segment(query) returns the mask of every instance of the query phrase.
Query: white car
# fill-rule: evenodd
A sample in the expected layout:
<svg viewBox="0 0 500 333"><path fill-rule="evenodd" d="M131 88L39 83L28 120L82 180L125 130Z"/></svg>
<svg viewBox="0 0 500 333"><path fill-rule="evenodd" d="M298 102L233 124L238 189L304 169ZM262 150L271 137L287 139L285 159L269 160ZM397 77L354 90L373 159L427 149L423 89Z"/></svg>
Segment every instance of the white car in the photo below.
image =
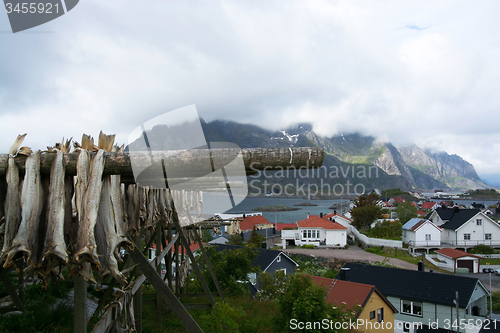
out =
<svg viewBox="0 0 500 333"><path fill-rule="evenodd" d="M495 272L496 275L500 275L500 268L498 269L496 269Z"/></svg>

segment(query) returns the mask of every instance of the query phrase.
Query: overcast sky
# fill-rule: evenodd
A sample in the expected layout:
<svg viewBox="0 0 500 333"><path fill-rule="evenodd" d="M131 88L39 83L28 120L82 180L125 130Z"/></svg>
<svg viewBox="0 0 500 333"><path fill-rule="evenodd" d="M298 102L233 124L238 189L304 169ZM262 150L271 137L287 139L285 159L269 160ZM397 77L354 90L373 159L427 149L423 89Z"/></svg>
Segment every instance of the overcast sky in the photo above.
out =
<svg viewBox="0 0 500 333"><path fill-rule="evenodd" d="M359 132L401 145L414 143L420 146L459 155L474 165L479 175L489 181L500 171L500 1L268 1L172 1L82 0L72 11L55 20L24 32L12 34L6 12L0 12L0 152L6 152L18 133L28 132L25 144L34 148L44 148L65 137L81 138L81 134L116 133L119 142L126 143L128 135L136 126L161 113L194 104L204 120L224 119L256 124L271 129L280 129L297 122L311 122L318 134L329 136L341 133Z"/></svg>

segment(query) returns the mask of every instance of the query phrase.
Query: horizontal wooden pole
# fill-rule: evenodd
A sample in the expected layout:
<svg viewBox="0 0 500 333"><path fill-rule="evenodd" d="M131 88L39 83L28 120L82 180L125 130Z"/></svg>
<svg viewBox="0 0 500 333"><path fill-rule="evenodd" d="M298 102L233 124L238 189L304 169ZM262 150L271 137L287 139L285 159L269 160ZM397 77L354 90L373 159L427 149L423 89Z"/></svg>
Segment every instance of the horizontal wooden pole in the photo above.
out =
<svg viewBox="0 0 500 333"><path fill-rule="evenodd" d="M227 176L234 176L235 171L227 167L227 164L233 162L241 152L247 176L263 170L276 170L286 168L318 168L323 164L324 152L321 148L314 147L310 148L297 147L295 148L260 148L236 149L213 149L209 150L199 149L176 151L130 152L117 153L105 152L105 164L104 175L119 174L127 183L134 179L134 172L132 167L131 158L134 162L134 169L142 171L141 178L155 177L162 172L164 165L168 180L181 179L187 177L200 177L210 174L213 169L217 170L223 167ZM66 175L76 175L76 166L78 153L64 154L66 169ZM49 175L55 153L42 153L41 158L41 175ZM8 154L0 154L0 176L6 176L8 161ZM14 157L21 176L24 176L26 156L20 155Z"/></svg>

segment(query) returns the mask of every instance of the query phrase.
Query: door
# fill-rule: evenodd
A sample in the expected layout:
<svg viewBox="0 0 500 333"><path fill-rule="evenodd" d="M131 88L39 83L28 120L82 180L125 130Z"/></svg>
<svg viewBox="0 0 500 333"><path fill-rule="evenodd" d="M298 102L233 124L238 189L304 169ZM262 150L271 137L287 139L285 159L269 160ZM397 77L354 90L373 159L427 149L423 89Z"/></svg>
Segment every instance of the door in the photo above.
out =
<svg viewBox="0 0 500 333"><path fill-rule="evenodd" d="M457 260L457 267L460 268L468 268L470 273L472 273L474 272L473 265L473 260Z"/></svg>

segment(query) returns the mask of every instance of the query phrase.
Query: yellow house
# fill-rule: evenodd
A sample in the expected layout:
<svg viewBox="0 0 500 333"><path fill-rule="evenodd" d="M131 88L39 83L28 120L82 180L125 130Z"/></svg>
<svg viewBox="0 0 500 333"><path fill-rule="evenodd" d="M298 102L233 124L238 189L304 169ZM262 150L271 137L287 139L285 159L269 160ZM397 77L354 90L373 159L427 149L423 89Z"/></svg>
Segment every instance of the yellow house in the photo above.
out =
<svg viewBox="0 0 500 333"><path fill-rule="evenodd" d="M328 290L327 300L336 306L340 306L344 305L347 309L352 309L356 311L356 322L358 330L369 333L385 333L394 332L394 314L398 312L390 302L375 286L345 281L314 276L311 276L312 281Z"/></svg>

